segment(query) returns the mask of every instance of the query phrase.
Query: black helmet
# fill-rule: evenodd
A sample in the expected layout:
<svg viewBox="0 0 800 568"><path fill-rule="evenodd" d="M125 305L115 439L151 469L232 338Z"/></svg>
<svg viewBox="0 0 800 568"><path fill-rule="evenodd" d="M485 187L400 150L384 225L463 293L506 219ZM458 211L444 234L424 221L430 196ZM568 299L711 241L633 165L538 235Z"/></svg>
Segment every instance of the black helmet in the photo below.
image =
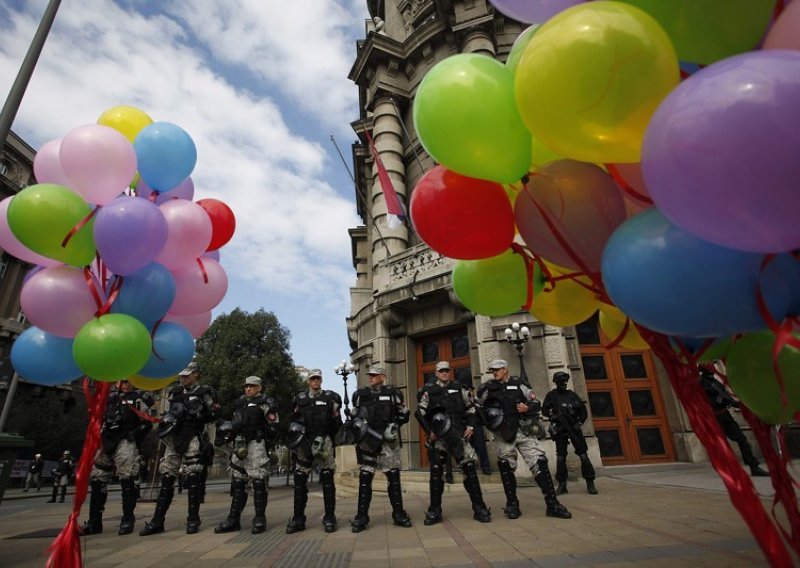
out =
<svg viewBox="0 0 800 568"><path fill-rule="evenodd" d="M443 411L439 411L434 413L431 419L431 431L438 437L444 437L450 431L451 425L451 420Z"/></svg>
<svg viewBox="0 0 800 568"><path fill-rule="evenodd" d="M287 433L287 447L292 450L297 449L304 440L306 433L306 429L303 423L294 421L290 423Z"/></svg>
<svg viewBox="0 0 800 568"><path fill-rule="evenodd" d="M552 381L556 383L561 382L566 382L570 379L570 375L568 373L561 371L554 373Z"/></svg>
<svg viewBox="0 0 800 568"><path fill-rule="evenodd" d="M355 445L362 451L371 455L377 455L380 451L383 440L383 435L370 428L367 422L362 418L357 418L353 420L352 428L354 435Z"/></svg>
<svg viewBox="0 0 800 568"><path fill-rule="evenodd" d="M490 430L494 431L498 429L503 422L504 418L504 414L501 408L497 407L487 407L484 412L486 419L486 425Z"/></svg>

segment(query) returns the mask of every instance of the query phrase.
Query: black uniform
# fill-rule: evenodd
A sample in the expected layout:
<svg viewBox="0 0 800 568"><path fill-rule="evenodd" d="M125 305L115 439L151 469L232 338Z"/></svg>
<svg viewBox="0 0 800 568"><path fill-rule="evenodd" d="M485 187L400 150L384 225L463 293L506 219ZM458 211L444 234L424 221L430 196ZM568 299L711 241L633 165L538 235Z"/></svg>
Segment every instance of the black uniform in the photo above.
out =
<svg viewBox="0 0 800 568"><path fill-rule="evenodd" d="M550 434L555 443L557 457L555 478L558 483L557 494L567 493L567 449L568 443L572 443L575 453L581 461L581 473L587 484L587 489L590 494L597 494L597 490L594 484L595 476L595 471L587 453L588 447L580 426L587 420L588 414L585 404L574 391L567 389L569 374L562 372L556 372L553 379L557 386L546 395L542 407L542 414L550 420Z"/></svg>
<svg viewBox="0 0 800 568"><path fill-rule="evenodd" d="M70 452L65 452L59 460L56 466L52 471L53 485L52 496L48 503L55 503L59 488L61 491L60 498L57 500L62 503L65 501L66 492L68 483L74 472L74 464Z"/></svg>

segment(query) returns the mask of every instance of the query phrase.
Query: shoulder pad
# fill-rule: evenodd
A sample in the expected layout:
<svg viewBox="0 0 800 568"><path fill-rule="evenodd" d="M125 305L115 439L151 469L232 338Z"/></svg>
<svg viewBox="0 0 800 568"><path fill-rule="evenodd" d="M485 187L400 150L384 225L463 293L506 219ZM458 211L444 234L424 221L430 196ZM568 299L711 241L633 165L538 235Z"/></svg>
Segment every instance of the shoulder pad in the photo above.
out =
<svg viewBox="0 0 800 568"><path fill-rule="evenodd" d="M183 386L178 385L169 390L169 395L173 395L180 394L183 392Z"/></svg>
<svg viewBox="0 0 800 568"><path fill-rule="evenodd" d="M194 393L194 394L198 396L202 396L206 394L210 394L215 397L215 392L213 388L209 386L205 385L200 385Z"/></svg>
<svg viewBox="0 0 800 568"><path fill-rule="evenodd" d="M305 391L299 392L296 396L297 399L303 399L308 397L308 393Z"/></svg>

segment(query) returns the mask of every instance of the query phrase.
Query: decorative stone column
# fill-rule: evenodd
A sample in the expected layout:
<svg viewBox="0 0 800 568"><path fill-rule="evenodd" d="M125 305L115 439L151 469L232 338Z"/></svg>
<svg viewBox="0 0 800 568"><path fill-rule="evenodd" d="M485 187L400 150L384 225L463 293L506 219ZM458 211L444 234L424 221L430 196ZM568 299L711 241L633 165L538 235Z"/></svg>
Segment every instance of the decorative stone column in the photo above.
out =
<svg viewBox="0 0 800 568"><path fill-rule="evenodd" d="M496 54L493 40L488 32L481 30L476 30L469 33L465 38L462 50L463 53L482 53L494 58L496 57Z"/></svg>

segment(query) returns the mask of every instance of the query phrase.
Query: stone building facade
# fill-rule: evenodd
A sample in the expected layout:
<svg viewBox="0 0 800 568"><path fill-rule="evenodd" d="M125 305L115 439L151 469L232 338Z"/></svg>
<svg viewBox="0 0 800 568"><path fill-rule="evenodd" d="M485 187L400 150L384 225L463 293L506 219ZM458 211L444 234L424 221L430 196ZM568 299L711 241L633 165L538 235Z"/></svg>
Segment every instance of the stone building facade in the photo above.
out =
<svg viewBox="0 0 800 568"><path fill-rule="evenodd" d="M385 201L365 133L369 131L402 203L408 204L412 189L423 173L434 165L415 135L412 117L413 94L427 71L442 59L458 53L475 52L504 61L524 25L503 16L485 0L367 0L372 19L365 22L365 39L357 42L357 56L348 77L359 87L360 116L352 125L360 140L351 148L356 180L356 203L363 225L350 230L356 284L351 288L351 314L347 322L353 362L359 367L359 386L366 384L366 369L375 362L387 366L390 383L403 388L413 413L417 388L432 377L436 360L450 359L458 381L475 386L489 378L484 369L493 358L507 358L515 375L522 361L534 390L542 398L552 386L551 377L555 371L568 371L572 377L570 387L589 403L590 419L584 427L593 463L607 465L704 460L706 454L690 429L688 420L656 358L649 352L609 348L594 318L576 327L560 329L540 323L527 311L501 318L478 316L463 307L453 292L450 274L453 262L427 247L408 225L389 229ZM421 433L414 420L403 428L405 465L412 469L425 464ZM524 345L523 359L518 360L514 346L505 341L504 329L514 322L530 327L532 339ZM459 220L448 218L445 210L441 217L457 231ZM546 441L549 453L555 452L551 441Z"/></svg>

